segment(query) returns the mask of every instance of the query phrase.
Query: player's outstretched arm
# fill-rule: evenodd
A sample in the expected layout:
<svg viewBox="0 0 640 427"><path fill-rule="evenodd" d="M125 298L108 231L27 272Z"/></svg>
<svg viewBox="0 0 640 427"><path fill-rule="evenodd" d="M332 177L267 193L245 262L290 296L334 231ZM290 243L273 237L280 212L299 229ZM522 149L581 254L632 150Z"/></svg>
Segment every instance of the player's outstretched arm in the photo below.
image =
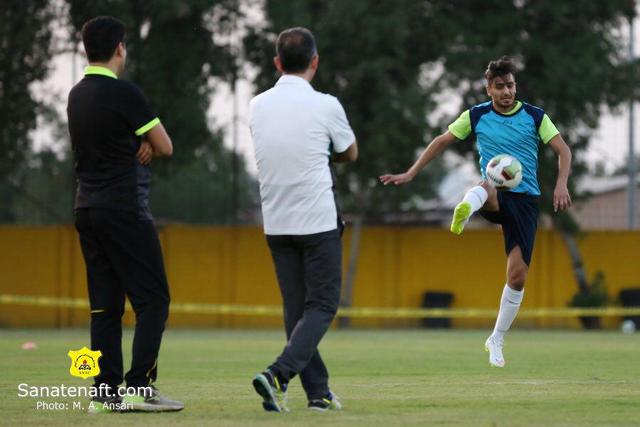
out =
<svg viewBox="0 0 640 427"><path fill-rule="evenodd" d="M558 157L558 168L559 170L553 197L554 212L562 211L568 208L573 204L569 193L567 184L571 169L572 154L570 149L559 133L549 141L549 143L552 149Z"/></svg>
<svg viewBox="0 0 640 427"><path fill-rule="evenodd" d="M391 184L400 185L411 181L417 174L421 170L432 160L436 157L452 143L458 139L449 131L448 131L443 134L438 136L429 144L416 161L405 173L397 174L386 174L379 177L380 181L385 185Z"/></svg>

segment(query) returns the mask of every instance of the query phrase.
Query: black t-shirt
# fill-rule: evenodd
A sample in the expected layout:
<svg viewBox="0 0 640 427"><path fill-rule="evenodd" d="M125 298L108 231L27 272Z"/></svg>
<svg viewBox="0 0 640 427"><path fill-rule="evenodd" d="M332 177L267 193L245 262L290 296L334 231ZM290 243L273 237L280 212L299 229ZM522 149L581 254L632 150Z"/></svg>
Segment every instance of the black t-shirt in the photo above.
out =
<svg viewBox="0 0 640 427"><path fill-rule="evenodd" d="M141 219L151 219L148 203L151 177L149 167L141 165L135 158L141 143L141 136L160 121L153 113L141 90L133 84L116 78L114 74L102 67L87 67L84 78L72 88L68 99L67 114L78 184L75 203L75 208L106 208L138 212Z"/></svg>

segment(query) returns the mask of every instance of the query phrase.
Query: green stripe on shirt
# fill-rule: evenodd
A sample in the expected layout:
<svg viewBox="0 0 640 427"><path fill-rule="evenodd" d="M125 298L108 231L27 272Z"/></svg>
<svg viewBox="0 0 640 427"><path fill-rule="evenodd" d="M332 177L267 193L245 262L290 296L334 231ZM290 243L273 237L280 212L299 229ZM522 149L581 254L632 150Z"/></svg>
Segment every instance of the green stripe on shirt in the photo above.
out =
<svg viewBox="0 0 640 427"><path fill-rule="evenodd" d="M544 114L543 119L538 130L538 135L545 145L546 144L557 135L560 133L546 113Z"/></svg>
<svg viewBox="0 0 640 427"><path fill-rule="evenodd" d="M140 136L144 134L157 125L160 124L160 120L157 117L152 120L135 131L135 135Z"/></svg>
<svg viewBox="0 0 640 427"><path fill-rule="evenodd" d="M470 115L469 110L465 110L452 124L449 125L448 129L454 136L460 140L465 140L471 133L471 128Z"/></svg>

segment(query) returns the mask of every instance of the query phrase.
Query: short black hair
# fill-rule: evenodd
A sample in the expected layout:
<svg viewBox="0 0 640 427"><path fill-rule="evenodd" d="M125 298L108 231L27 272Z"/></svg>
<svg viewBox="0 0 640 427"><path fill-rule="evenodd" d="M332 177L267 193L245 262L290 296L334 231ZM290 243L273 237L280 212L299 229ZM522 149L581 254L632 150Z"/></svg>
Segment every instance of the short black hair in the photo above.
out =
<svg viewBox="0 0 640 427"><path fill-rule="evenodd" d="M295 73L304 72L309 66L313 57L317 52L314 35L308 29L301 27L297 27L283 30L279 35L276 42L276 53L279 58L284 72Z"/></svg>
<svg viewBox="0 0 640 427"><path fill-rule="evenodd" d="M119 20L110 16L98 16L86 22L83 26L81 32L86 54L89 62L105 62L110 60L114 53L119 43L124 42L125 34L125 28L123 23Z"/></svg>
<svg viewBox="0 0 640 427"><path fill-rule="evenodd" d="M501 58L496 60L490 61L488 65L484 75L489 85L496 77L501 77L506 75L511 74L515 76L516 70L515 65L509 56L502 56Z"/></svg>

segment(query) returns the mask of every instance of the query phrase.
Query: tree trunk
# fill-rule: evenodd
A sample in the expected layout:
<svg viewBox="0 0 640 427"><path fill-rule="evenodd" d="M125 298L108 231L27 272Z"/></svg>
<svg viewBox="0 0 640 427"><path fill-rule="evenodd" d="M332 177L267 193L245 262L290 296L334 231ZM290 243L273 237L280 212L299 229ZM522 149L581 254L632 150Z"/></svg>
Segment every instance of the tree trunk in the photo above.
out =
<svg viewBox="0 0 640 427"><path fill-rule="evenodd" d="M341 293L340 307L349 307L352 305L353 285L356 276L358 259L359 259L360 242L364 213L357 213L354 219L352 231L348 265L346 274ZM338 328L348 328L351 323L351 319L348 317L340 317L338 320Z"/></svg>
<svg viewBox="0 0 640 427"><path fill-rule="evenodd" d="M574 277L577 283L579 291L583 293L588 292L589 288L589 283L588 283L582 257L578 247L576 239L574 234L567 231L561 230L556 227L561 236L571 258Z"/></svg>

